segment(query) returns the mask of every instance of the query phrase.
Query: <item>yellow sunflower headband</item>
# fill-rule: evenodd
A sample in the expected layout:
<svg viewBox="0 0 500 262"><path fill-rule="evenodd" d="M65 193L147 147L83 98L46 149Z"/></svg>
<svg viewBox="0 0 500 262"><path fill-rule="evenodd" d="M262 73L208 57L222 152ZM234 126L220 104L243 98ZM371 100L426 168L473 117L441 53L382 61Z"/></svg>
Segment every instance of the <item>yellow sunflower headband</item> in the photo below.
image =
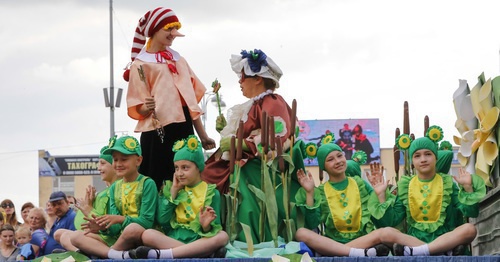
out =
<svg viewBox="0 0 500 262"><path fill-rule="evenodd" d="M410 156L411 158L415 151L422 149L428 149L432 151L437 158L438 145L437 147L438 142L442 140L444 136L441 127L435 125L428 128L425 137L418 138L413 141L408 134L402 134L396 138L396 146L401 150L409 150Z"/></svg>
<svg viewBox="0 0 500 262"><path fill-rule="evenodd" d="M204 169L205 165L204 161L204 157L201 145L201 143L195 135L190 135L185 139L179 140L175 142L172 149L175 153L174 158L174 162L181 160L187 160L195 163L201 173Z"/></svg>
<svg viewBox="0 0 500 262"><path fill-rule="evenodd" d="M142 155L142 150L138 141L135 137L131 136L125 136L118 138L115 136L110 139L107 149L102 151L103 154L111 154L114 152L112 151L117 151L123 154L128 155L135 155L133 154L140 156Z"/></svg>
<svg viewBox="0 0 500 262"><path fill-rule="evenodd" d="M312 159L316 158L317 154L318 147L316 143L312 142L310 142L306 144L304 150L303 148L303 152L305 152L305 156L310 159ZM335 143L335 137L333 133L329 132L321 139L320 144L323 145L331 143Z"/></svg>

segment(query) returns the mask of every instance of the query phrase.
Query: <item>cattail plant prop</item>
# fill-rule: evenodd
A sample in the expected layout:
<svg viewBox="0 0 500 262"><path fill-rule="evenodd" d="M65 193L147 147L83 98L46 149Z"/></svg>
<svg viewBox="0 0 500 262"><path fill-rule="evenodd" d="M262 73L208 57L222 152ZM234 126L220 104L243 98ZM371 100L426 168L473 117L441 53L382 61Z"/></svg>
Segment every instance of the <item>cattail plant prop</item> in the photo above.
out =
<svg viewBox="0 0 500 262"><path fill-rule="evenodd" d="M152 122L153 126L156 130L159 137L161 141L162 144L164 140L164 131L158 118L156 114L156 110L153 110L152 113ZM149 83L146 78L146 75L142 66L143 65L139 66L138 71L140 79L146 86L147 90L152 91L150 86Z"/></svg>
<svg viewBox="0 0 500 262"><path fill-rule="evenodd" d="M219 116L222 116L222 111L220 101L219 89L222 87L220 83L216 78L212 83L211 87L213 88L213 93L215 94L217 105Z"/></svg>

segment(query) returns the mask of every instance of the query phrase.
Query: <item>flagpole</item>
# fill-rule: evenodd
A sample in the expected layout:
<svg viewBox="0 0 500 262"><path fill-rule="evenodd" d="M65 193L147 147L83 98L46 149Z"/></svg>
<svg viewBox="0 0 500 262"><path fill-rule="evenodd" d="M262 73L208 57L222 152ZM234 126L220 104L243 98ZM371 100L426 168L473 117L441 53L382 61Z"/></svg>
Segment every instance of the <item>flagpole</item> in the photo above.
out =
<svg viewBox="0 0 500 262"><path fill-rule="evenodd" d="M115 103L114 100L114 80L113 71L114 73L113 64L113 29L112 0L110 0L109 3L109 19L110 41L110 92L109 96L110 118L110 137L113 137L115 135L114 118Z"/></svg>

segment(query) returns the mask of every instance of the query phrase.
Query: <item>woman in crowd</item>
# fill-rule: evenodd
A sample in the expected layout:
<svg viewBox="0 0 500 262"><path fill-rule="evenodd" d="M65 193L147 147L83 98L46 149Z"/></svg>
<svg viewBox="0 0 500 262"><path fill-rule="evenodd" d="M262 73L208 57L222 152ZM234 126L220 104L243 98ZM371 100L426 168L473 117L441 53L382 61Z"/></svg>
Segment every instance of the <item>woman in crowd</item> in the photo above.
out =
<svg viewBox="0 0 500 262"><path fill-rule="evenodd" d="M20 225L29 227L29 219L28 215L30 210L35 207L33 203L29 202L27 202L23 204L21 208L21 214L23 221L24 222Z"/></svg>
<svg viewBox="0 0 500 262"><path fill-rule="evenodd" d="M9 224L14 227L15 231L21 224L17 219L14 203L9 199L4 199L0 204L1 207L5 209L6 215L6 223Z"/></svg>
<svg viewBox="0 0 500 262"><path fill-rule="evenodd" d="M46 242L48 238L47 227L47 215L43 208L32 208L30 211L28 216L29 224L32 234L32 238L30 242L31 243L36 256L40 256L44 255L44 249Z"/></svg>
<svg viewBox="0 0 500 262"><path fill-rule="evenodd" d="M19 250L14 244L14 239L15 231L14 227L9 224L4 224L0 229L0 262L9 261L16 261L16 258L19 252Z"/></svg>

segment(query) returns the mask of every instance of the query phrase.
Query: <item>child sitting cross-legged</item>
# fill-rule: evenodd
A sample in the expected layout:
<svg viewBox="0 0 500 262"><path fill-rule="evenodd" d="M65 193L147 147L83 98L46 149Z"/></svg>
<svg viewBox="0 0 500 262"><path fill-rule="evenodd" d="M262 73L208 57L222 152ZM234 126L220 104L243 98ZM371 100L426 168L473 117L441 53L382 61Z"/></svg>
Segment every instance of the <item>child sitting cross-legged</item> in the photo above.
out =
<svg viewBox="0 0 500 262"><path fill-rule="evenodd" d="M393 246L394 255L401 256L422 256L447 254L452 255L462 255L463 249L473 241L477 234L475 226L471 223L464 223L464 217L477 217L479 213L479 203L486 193L485 183L479 176L471 174L461 167L457 175L452 176L439 171L450 168L441 168L436 164L440 162L437 144L442 138L442 129L437 126L431 126L428 130L426 136L413 140L407 135L403 134L396 141L398 147L402 150L409 150L409 154L415 169L415 175L401 177L398 183L398 192L397 196L390 194L387 189L387 183L380 178L373 186L376 193L369 200L369 209L375 218L375 225L383 227L395 226L405 219L407 226L406 234L387 234L384 241L397 243Z"/></svg>
<svg viewBox="0 0 500 262"><path fill-rule="evenodd" d="M353 257L368 256L387 256L391 249L382 240L382 236L393 232L391 228L384 228L373 230L372 217L368 209L368 199L373 193L372 187L359 176L348 177L346 173L347 161L342 149L335 143L326 143L319 147L317 155L319 167L328 173L329 181L316 188L311 173L306 173L301 169L297 171L297 177L302 187L296 194L296 201L297 205L305 216L305 227L298 229L295 237L297 241L303 242L309 247L324 256L349 256ZM325 228L324 236L313 231L322 223Z"/></svg>
<svg viewBox="0 0 500 262"><path fill-rule="evenodd" d="M201 180L201 173L205 166L201 144L195 136L191 135L187 139L177 141L174 145L173 149L175 153L174 160L175 171L173 181L166 181L159 199L157 207L157 220L161 227L163 232L153 229L149 229L143 232L141 238L144 245L128 252L132 258L151 258L155 259L197 257L207 257L225 246L229 239L227 233L222 230L219 217L220 201L220 195L214 184L209 184Z"/></svg>
<svg viewBox="0 0 500 262"><path fill-rule="evenodd" d="M77 231L80 235L71 239L71 244L87 255L117 260L130 258L128 250L141 245L140 236L147 229L152 228L155 216L157 197L157 188L155 183L151 178L139 173L138 168L142 162L142 150L137 139L131 136L125 136L118 138L112 138L107 149L102 154L111 154L113 158L112 165L118 179L109 187L109 206L106 214L98 215L92 214L91 218L83 218L89 222L82 224L82 228L85 232ZM117 239L111 246L98 235L104 235ZM84 237L86 233L90 237Z"/></svg>

